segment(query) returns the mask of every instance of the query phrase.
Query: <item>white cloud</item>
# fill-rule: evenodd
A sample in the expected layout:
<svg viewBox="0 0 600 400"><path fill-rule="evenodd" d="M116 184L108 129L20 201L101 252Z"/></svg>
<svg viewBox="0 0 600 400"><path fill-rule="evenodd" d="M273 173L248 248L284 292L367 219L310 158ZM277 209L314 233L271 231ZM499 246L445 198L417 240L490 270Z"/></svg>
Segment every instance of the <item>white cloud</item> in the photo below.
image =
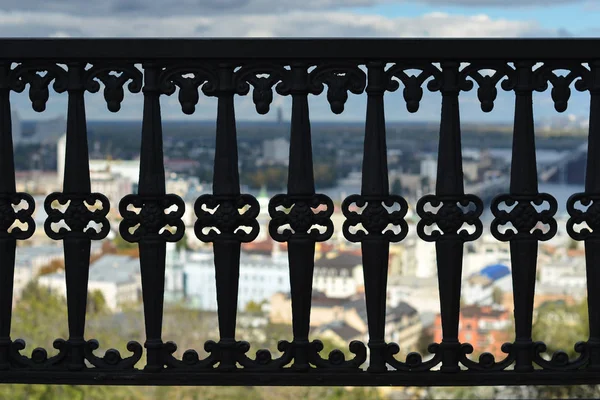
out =
<svg viewBox="0 0 600 400"><path fill-rule="evenodd" d="M181 6L162 15L149 9L142 12L130 12L143 4L139 1L120 1L120 9L109 9L116 6L116 2L90 2L86 12L75 11L83 8L64 0L57 0L38 7L26 7L30 0L22 0L21 12L6 6L7 0L0 5L0 37L425 37L505 37L560 36L559 30L544 30L537 21L498 19L484 14L472 15L453 15L437 12L414 17L391 18L383 15L366 15L340 10L342 0L328 0L280 1L281 7L289 6L288 10L277 13L273 11L257 12L260 7L244 14L222 9L203 13L195 12L196 8L190 6L190 11L180 15L188 8ZM88 118L141 119L142 94L126 96L121 113L113 114L106 111L101 94L86 96ZM34 114L25 93L14 97L13 105L18 106L24 118L46 118L50 115L64 114L66 110L65 98L57 101L56 95L52 94L46 114ZM364 116L364 103L367 99L363 96L350 96L344 115L340 118L362 120ZM311 119L325 120L334 118L325 99L325 94L311 101ZM194 118L215 119L216 102L201 95ZM265 117L257 115L249 93L239 106L237 115L240 119L257 118L276 118L273 112ZM171 98L163 97L163 119L183 118L175 93ZM390 120L407 117L400 92L390 98ZM409 118L426 119L439 117L439 100L430 105L424 100L420 112ZM225 0L226 3L248 7L259 4L266 6L266 0ZM289 113L289 98L276 98L271 110L281 104L284 108L284 115ZM353 0L353 5L375 4L375 0ZM198 7L211 7L203 2L195 2ZM95 8L104 7L103 11L92 12ZM183 5L187 0L181 0L178 4Z"/></svg>
<svg viewBox="0 0 600 400"><path fill-rule="evenodd" d="M341 10L356 7L367 7L385 3L406 4L422 4L432 6L457 6L477 7L486 6L507 8L516 7L530 7L582 3L589 7L591 0L437 0L283 0L279 0L275 2L271 0L163 0L159 1L137 0L107 0L97 1L75 0L56 0L40 2L39 0L3 0L0 6L0 10L15 11L61 13L77 15L100 16L147 16L165 17L177 15L201 15L210 16L228 14L232 15L255 14L277 14L296 10L305 11Z"/></svg>
<svg viewBox="0 0 600 400"><path fill-rule="evenodd" d="M175 17L129 16L80 16L63 13L33 12L12 12L0 11L0 37L135 37L296 37L487 37L558 36L558 30L543 30L536 21L519 21L503 19L493 19L485 15L451 15L437 12L415 17L391 18L379 15L359 15L348 12L296 11L280 14L216 15L212 17L189 15Z"/></svg>
<svg viewBox="0 0 600 400"><path fill-rule="evenodd" d="M484 5L490 7L490 6L507 8L512 7L530 7L539 6L562 5L566 5L576 3L585 3L587 0L484 0L485 4L482 4L482 0L417 0L409 1L411 0L405 2L422 3L437 6L471 6L480 7Z"/></svg>

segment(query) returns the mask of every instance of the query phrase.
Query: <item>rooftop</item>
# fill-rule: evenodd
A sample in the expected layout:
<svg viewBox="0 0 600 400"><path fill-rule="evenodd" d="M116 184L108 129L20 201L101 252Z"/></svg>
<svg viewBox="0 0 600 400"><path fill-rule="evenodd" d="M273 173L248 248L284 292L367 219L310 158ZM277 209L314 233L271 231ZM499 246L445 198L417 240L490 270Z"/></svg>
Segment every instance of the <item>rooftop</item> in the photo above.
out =
<svg viewBox="0 0 600 400"><path fill-rule="evenodd" d="M134 280L134 275L140 273L140 268L139 259L126 256L109 254L102 257L90 265L89 278L89 282L106 282L120 284L130 282ZM48 279L64 279L64 271L46 275Z"/></svg>

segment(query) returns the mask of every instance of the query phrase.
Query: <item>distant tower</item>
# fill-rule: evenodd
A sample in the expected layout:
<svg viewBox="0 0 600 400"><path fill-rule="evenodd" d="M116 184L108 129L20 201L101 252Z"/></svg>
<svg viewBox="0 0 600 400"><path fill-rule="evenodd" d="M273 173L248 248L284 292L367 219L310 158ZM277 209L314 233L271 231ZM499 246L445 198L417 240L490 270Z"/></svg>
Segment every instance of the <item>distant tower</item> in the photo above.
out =
<svg viewBox="0 0 600 400"><path fill-rule="evenodd" d="M12 110L11 113L11 126L12 130L13 146L14 146L21 142L22 138L22 126L20 118L18 113L16 110Z"/></svg>
<svg viewBox="0 0 600 400"><path fill-rule="evenodd" d="M66 133L58 139L57 144L57 177L59 185L62 186L64 177L65 162L66 150Z"/></svg>
<svg viewBox="0 0 600 400"><path fill-rule="evenodd" d="M283 122L283 111L281 105L277 110L277 122L278 124L282 124Z"/></svg>

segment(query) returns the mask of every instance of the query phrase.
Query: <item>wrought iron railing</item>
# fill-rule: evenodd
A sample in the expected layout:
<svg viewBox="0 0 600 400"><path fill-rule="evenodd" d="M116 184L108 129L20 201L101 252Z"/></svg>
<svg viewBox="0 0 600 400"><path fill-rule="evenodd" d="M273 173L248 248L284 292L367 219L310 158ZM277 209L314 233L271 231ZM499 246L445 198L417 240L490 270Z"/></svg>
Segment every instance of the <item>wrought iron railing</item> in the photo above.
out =
<svg viewBox="0 0 600 400"><path fill-rule="evenodd" d="M47 40L0 40L0 382L43 383L181 385L456 385L569 384L599 383L600 353L600 228L598 221L600 198L600 170L596 155L600 154L600 67L599 40L500 40L210 39L174 40L136 39ZM589 91L591 97L589 146L585 193L576 194L568 201L568 233L586 244L590 337L575 346L579 356L573 361L560 351L547 361L541 355L546 345L532 341L532 317L538 243L555 235L557 202L551 195L538 192L532 95L551 86L556 110L565 112L572 82L578 91ZM129 342L130 356L124 358L114 349L101 357L94 354L100 344L84 337L90 242L107 236L109 202L103 194L91 193L84 94L98 92L102 82L109 111L118 112L126 89L144 95L139 192L124 197L118 206L122 217L120 232L126 241L139 243L146 343ZM389 194L383 94L402 87L408 111L418 110L425 80L429 91L441 92L442 100L436 194L423 197L416 206L421 219L416 228L421 239L436 243L443 340L428 347L433 356L425 361L418 353L410 353L404 361L396 358L400 345L384 341L389 242L401 242L409 230L404 218L408 204L402 197ZM35 349L30 358L21 353L26 343L11 339L11 313L16 240L25 240L34 232L32 196L16 192L12 149L10 93L28 89L33 109L44 112L51 84L56 92L68 92L67 141L63 192L49 195L44 205L48 215L44 230L50 238L64 241L69 338L54 341L58 354L49 358L45 349ZM477 85L482 111L491 111L500 81L502 89L516 94L510 191L493 200L491 232L498 240L510 242L514 291L515 341L504 345L505 358L499 361L486 352L476 360L469 358L474 347L458 340L463 245L481 235L483 203L476 196L463 193L459 94ZM354 357L348 361L338 349L323 358L321 342L308 340L315 243L327 240L333 232L331 199L314 191L308 94L318 95L325 91L333 113L342 113L349 92L358 95L366 91L367 103L361 193L349 196L343 204L345 238L362 245L369 343L355 341L349 344ZM182 198L165 192L161 122L160 95L173 95L177 89L183 113L192 114L201 94L218 98L213 192L197 198L195 235L214 246L220 340L205 342L208 357L202 360L194 350L187 350L180 359L175 358L176 344L162 341L162 325L166 243L180 240L184 234ZM249 194L240 194L234 96L251 93L258 112L265 115L273 98L273 91L292 98L288 191L270 199L270 234L276 241L287 242L293 314L292 341L279 341L280 356L274 358L267 349L249 355L250 344L235 338L240 246L258 235L258 202ZM63 220L69 228L55 229L53 223ZM555 73L558 69L570 71L564 77ZM576 228L585 221L590 229ZM27 228L14 227L16 219ZM544 212L533 207L545 203ZM515 206L508 213L502 205ZM590 205L585 212L577 204ZM56 209L56 202L69 207ZM511 222L512 229L500 229Z"/></svg>

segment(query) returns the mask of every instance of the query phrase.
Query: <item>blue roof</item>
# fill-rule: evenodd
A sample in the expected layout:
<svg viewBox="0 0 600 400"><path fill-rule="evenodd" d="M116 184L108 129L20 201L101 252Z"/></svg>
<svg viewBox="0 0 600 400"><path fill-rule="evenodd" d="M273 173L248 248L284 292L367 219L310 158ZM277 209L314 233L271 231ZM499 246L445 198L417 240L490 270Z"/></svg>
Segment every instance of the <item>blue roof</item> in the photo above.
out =
<svg viewBox="0 0 600 400"><path fill-rule="evenodd" d="M510 269L506 265L500 264L494 264L486 267L481 270L480 274L487 277L492 281L497 280L505 276L510 274Z"/></svg>

